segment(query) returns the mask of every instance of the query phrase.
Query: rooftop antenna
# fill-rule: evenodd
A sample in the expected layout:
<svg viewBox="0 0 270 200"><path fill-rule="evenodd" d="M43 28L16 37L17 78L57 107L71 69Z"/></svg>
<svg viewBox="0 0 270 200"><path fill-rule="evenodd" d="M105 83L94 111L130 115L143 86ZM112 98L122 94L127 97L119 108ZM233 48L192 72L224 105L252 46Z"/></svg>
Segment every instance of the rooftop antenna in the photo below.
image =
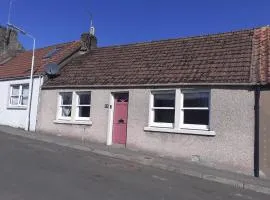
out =
<svg viewBox="0 0 270 200"><path fill-rule="evenodd" d="M90 35L94 36L95 34L95 29L93 25L93 18L91 13L90 15Z"/></svg>
<svg viewBox="0 0 270 200"><path fill-rule="evenodd" d="M11 12L12 4L13 0L10 0L9 6L8 19L7 23L10 24Z"/></svg>

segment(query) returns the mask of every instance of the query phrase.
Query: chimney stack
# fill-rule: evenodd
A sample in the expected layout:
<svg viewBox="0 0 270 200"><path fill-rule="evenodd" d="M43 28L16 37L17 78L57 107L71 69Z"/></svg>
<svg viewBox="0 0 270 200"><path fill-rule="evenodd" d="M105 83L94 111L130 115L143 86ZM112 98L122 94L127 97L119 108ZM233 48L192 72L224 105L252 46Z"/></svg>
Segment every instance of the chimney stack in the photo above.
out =
<svg viewBox="0 0 270 200"><path fill-rule="evenodd" d="M81 51L87 51L97 48L97 40L96 36L92 35L88 33L83 33L81 36Z"/></svg>
<svg viewBox="0 0 270 200"><path fill-rule="evenodd" d="M83 33L81 36L81 51L85 52L93 49L97 48L97 39L95 35L95 29L92 23L92 19L91 21L91 24L89 33Z"/></svg>
<svg viewBox="0 0 270 200"><path fill-rule="evenodd" d="M18 39L18 35L16 31L9 29L0 25L0 54L1 58L5 53L5 56L13 55L17 52L25 51L22 45L21 44Z"/></svg>

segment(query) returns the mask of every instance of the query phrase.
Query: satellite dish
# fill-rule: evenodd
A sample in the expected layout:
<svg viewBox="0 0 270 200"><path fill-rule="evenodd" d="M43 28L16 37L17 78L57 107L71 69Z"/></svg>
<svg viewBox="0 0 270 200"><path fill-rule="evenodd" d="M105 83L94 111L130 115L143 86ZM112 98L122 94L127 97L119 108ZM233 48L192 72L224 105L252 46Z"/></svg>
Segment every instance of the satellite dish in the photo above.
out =
<svg viewBox="0 0 270 200"><path fill-rule="evenodd" d="M44 67L45 73L50 76L54 76L58 74L59 70L59 66L55 63L48 63L50 64L46 64Z"/></svg>

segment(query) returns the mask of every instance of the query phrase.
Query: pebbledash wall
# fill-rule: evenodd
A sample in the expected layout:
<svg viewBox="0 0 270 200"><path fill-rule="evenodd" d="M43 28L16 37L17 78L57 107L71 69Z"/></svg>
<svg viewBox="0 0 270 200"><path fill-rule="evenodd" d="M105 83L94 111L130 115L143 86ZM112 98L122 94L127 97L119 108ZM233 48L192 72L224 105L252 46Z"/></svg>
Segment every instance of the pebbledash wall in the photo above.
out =
<svg viewBox="0 0 270 200"><path fill-rule="evenodd" d="M2 125L6 125L11 126L17 128L21 128L25 129L26 125L27 113L28 115L27 107L23 108L15 107L10 107L9 105L10 91L10 87L11 85L22 84L29 84L30 80L31 79L18 79L14 80L0 81L0 89L1 93L0 104L0 124ZM40 86L42 85L42 79L43 78L39 77L33 79L33 84L32 105L31 112L30 125L30 129L31 131L35 131L37 112L37 110L39 99Z"/></svg>
<svg viewBox="0 0 270 200"><path fill-rule="evenodd" d="M270 177L270 103L269 105L270 99L270 94L269 87L265 89L261 90L260 97L260 109L259 122L260 136L259 141L260 147L259 151L260 165L259 163L260 169L260 176L263 177Z"/></svg>
<svg viewBox="0 0 270 200"><path fill-rule="evenodd" d="M187 160L194 158L203 164L223 169L231 170L251 175L253 174L254 136L254 92L244 88L235 89L227 88L211 88L211 95L210 122L211 129L217 134L214 136L205 136L154 132L144 131L144 127L148 127L149 101L150 89L128 89L119 91L129 91L129 97L128 119L127 136L127 148L138 149L158 153L159 155L177 157L183 158ZM41 101L38 113L37 131L49 134L53 134L78 138L97 142L106 143L107 138L109 109L104 107L105 104L109 104L111 93L119 90L99 89L91 89L91 117L92 125L58 124L56 118L58 93L65 91L80 91L78 90L54 90L44 89L41 93Z"/></svg>

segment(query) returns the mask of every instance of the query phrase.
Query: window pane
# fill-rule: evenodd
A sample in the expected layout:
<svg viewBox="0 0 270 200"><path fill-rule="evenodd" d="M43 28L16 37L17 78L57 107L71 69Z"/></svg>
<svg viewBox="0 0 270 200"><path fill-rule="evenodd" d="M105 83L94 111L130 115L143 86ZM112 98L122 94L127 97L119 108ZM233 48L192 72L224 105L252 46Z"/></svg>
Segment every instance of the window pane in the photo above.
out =
<svg viewBox="0 0 270 200"><path fill-rule="evenodd" d="M70 117L71 115L71 108L73 107L69 106L63 106L62 109L62 116L65 117Z"/></svg>
<svg viewBox="0 0 270 200"><path fill-rule="evenodd" d="M184 110L184 124L190 124L205 125L209 125L209 110Z"/></svg>
<svg viewBox="0 0 270 200"><path fill-rule="evenodd" d="M11 97L10 102L11 105L18 105L19 99L19 97Z"/></svg>
<svg viewBox="0 0 270 200"><path fill-rule="evenodd" d="M28 99L28 97L23 97L22 100L21 104L23 105L27 105Z"/></svg>
<svg viewBox="0 0 270 200"><path fill-rule="evenodd" d="M174 110L172 109L173 110L159 109L155 109L154 114L154 122L169 123L174 123Z"/></svg>
<svg viewBox="0 0 270 200"><path fill-rule="evenodd" d="M21 86L17 85L16 86L12 86L12 96L19 96L19 87Z"/></svg>
<svg viewBox="0 0 270 200"><path fill-rule="evenodd" d="M173 93L165 93L161 94L161 93L159 94L154 94L154 107L174 107L175 105L175 94Z"/></svg>
<svg viewBox="0 0 270 200"><path fill-rule="evenodd" d="M129 98L129 97L128 93L118 93L114 95L115 98L117 102L128 102Z"/></svg>
<svg viewBox="0 0 270 200"><path fill-rule="evenodd" d="M79 117L90 117L90 107L88 106L80 106L79 109Z"/></svg>
<svg viewBox="0 0 270 200"><path fill-rule="evenodd" d="M90 94L84 93L86 94L79 94L79 105L90 105L91 99L91 98Z"/></svg>
<svg viewBox="0 0 270 200"><path fill-rule="evenodd" d="M208 107L209 101L209 93L207 92L198 92L196 93L184 93L184 107Z"/></svg>
<svg viewBox="0 0 270 200"><path fill-rule="evenodd" d="M62 105L71 105L72 103L72 93L70 92L66 93L63 93L61 94L62 98Z"/></svg>
<svg viewBox="0 0 270 200"><path fill-rule="evenodd" d="M24 97L28 97L29 91L29 85L23 85L22 90L22 96Z"/></svg>

